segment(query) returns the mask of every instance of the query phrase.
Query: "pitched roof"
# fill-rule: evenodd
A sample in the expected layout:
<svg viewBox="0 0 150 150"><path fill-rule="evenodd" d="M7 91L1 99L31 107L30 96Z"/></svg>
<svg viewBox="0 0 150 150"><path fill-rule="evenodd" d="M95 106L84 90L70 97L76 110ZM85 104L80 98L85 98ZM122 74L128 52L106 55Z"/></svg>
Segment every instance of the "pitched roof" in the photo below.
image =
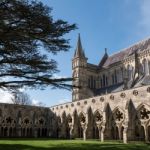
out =
<svg viewBox="0 0 150 150"><path fill-rule="evenodd" d="M144 50L148 48L149 47L150 49L150 38L147 39L142 41L141 41L135 44L134 45L124 49L119 52L108 57L108 58L103 65L103 67L108 67L110 65L118 62L121 61L127 57L131 55L136 51L139 53L139 52Z"/></svg>

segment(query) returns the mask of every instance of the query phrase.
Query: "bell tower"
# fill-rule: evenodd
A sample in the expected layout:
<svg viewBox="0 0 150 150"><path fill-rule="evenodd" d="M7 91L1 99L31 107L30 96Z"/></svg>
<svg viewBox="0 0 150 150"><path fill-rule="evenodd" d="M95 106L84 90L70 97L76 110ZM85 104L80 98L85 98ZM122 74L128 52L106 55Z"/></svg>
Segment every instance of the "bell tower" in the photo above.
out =
<svg viewBox="0 0 150 150"><path fill-rule="evenodd" d="M87 62L87 58L85 56L84 50L83 50L80 37L80 35L79 33L78 38L77 44L75 52L74 57L72 60L72 68L73 74L72 72L73 81L73 85L76 87L73 87L72 97L72 101L76 101L86 98L86 93L87 83L86 74Z"/></svg>

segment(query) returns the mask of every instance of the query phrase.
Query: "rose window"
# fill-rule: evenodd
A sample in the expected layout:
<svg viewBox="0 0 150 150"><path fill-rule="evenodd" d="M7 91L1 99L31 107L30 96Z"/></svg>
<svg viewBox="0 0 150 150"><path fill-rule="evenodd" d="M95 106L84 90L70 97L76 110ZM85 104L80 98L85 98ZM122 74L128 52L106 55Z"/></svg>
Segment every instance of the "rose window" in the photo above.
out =
<svg viewBox="0 0 150 150"><path fill-rule="evenodd" d="M24 122L26 125L29 124L29 119L25 119Z"/></svg>
<svg viewBox="0 0 150 150"><path fill-rule="evenodd" d="M80 122L83 123L85 123L86 120L84 115L82 113L80 117Z"/></svg>
<svg viewBox="0 0 150 150"><path fill-rule="evenodd" d="M44 120L42 119L40 119L39 122L40 125L43 125L44 124Z"/></svg>
<svg viewBox="0 0 150 150"><path fill-rule="evenodd" d="M150 111L149 111L144 107L143 107L140 112L141 119L149 119L149 117Z"/></svg>
<svg viewBox="0 0 150 150"><path fill-rule="evenodd" d="M98 122L102 121L102 115L99 115L101 114L97 112L95 116L95 121Z"/></svg>
<svg viewBox="0 0 150 150"><path fill-rule="evenodd" d="M13 119L11 117L7 117L9 118L6 118L6 122L11 124Z"/></svg>
<svg viewBox="0 0 150 150"><path fill-rule="evenodd" d="M117 121L121 121L123 118L123 113L117 109L116 113L115 116L116 114L116 119Z"/></svg>

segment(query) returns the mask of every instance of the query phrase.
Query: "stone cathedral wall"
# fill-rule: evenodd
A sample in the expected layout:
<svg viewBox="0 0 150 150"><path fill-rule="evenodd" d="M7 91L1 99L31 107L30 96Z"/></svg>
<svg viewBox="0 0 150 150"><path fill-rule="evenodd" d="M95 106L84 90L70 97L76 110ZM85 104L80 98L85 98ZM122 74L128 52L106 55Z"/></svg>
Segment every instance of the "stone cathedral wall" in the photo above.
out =
<svg viewBox="0 0 150 150"><path fill-rule="evenodd" d="M68 137L69 135L73 137L94 138L99 138L103 141L105 139L123 139L125 143L128 140L150 140L150 86L143 86L128 90L107 94L78 101L63 104L55 106L50 108L53 113L57 116L59 126L62 128L59 131L59 137Z"/></svg>

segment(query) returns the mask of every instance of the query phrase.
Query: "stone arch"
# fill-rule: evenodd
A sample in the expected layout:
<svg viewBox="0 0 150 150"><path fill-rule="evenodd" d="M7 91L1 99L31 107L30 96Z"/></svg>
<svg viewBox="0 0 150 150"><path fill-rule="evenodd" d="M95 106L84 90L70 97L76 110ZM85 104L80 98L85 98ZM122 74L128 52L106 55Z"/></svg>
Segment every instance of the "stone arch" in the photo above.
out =
<svg viewBox="0 0 150 150"><path fill-rule="evenodd" d="M79 120L78 133L79 138L83 138L83 130L82 125L86 123L86 115L82 112L80 112L79 115Z"/></svg>
<svg viewBox="0 0 150 150"><path fill-rule="evenodd" d="M59 137L61 130L61 117L59 116L57 116L56 121L56 138L60 138Z"/></svg>
<svg viewBox="0 0 150 150"><path fill-rule="evenodd" d="M79 121L82 123L86 123L86 117L85 113L81 112L79 114Z"/></svg>
<svg viewBox="0 0 150 150"><path fill-rule="evenodd" d="M66 138L69 139L71 138L70 131L70 127L72 124L72 118L71 114L68 114L66 118Z"/></svg>
<svg viewBox="0 0 150 150"><path fill-rule="evenodd" d="M10 115L5 118L7 126L11 126L15 123L15 119Z"/></svg>
<svg viewBox="0 0 150 150"><path fill-rule="evenodd" d="M73 116L72 124L73 122L73 136L75 137L79 137L79 133L78 130L80 126L80 123L77 111L75 108L73 111L72 118Z"/></svg>
<svg viewBox="0 0 150 150"><path fill-rule="evenodd" d="M40 118L39 116L38 123L40 126L44 126L46 122L44 117L42 115Z"/></svg>
<svg viewBox="0 0 150 150"><path fill-rule="evenodd" d="M100 110L96 110L93 115L94 117L94 122L102 122L102 117L103 119L102 112Z"/></svg>
<svg viewBox="0 0 150 150"><path fill-rule="evenodd" d="M143 103L141 104L137 107L137 111L139 119L142 120L146 120L150 119L150 107L146 104Z"/></svg>
<svg viewBox="0 0 150 150"><path fill-rule="evenodd" d="M24 126L26 126L30 125L30 118L28 117L24 117L23 120L23 122L22 122Z"/></svg>
<svg viewBox="0 0 150 150"><path fill-rule="evenodd" d="M125 117L125 113L124 112L120 107L116 107L113 111L112 113L113 113L114 120L118 122L123 121Z"/></svg>
<svg viewBox="0 0 150 150"><path fill-rule="evenodd" d="M98 139L100 139L100 132L102 128L103 127L100 127L102 123L103 115L102 117L102 112L100 110L96 110L93 115L93 119L94 123L93 124L93 138Z"/></svg>
<svg viewBox="0 0 150 150"><path fill-rule="evenodd" d="M111 129L112 138L117 140L120 139L120 141L123 137L123 132L124 128L123 123L125 116L125 112L119 107L117 107L113 110L112 115L113 113L112 124L112 131Z"/></svg>

